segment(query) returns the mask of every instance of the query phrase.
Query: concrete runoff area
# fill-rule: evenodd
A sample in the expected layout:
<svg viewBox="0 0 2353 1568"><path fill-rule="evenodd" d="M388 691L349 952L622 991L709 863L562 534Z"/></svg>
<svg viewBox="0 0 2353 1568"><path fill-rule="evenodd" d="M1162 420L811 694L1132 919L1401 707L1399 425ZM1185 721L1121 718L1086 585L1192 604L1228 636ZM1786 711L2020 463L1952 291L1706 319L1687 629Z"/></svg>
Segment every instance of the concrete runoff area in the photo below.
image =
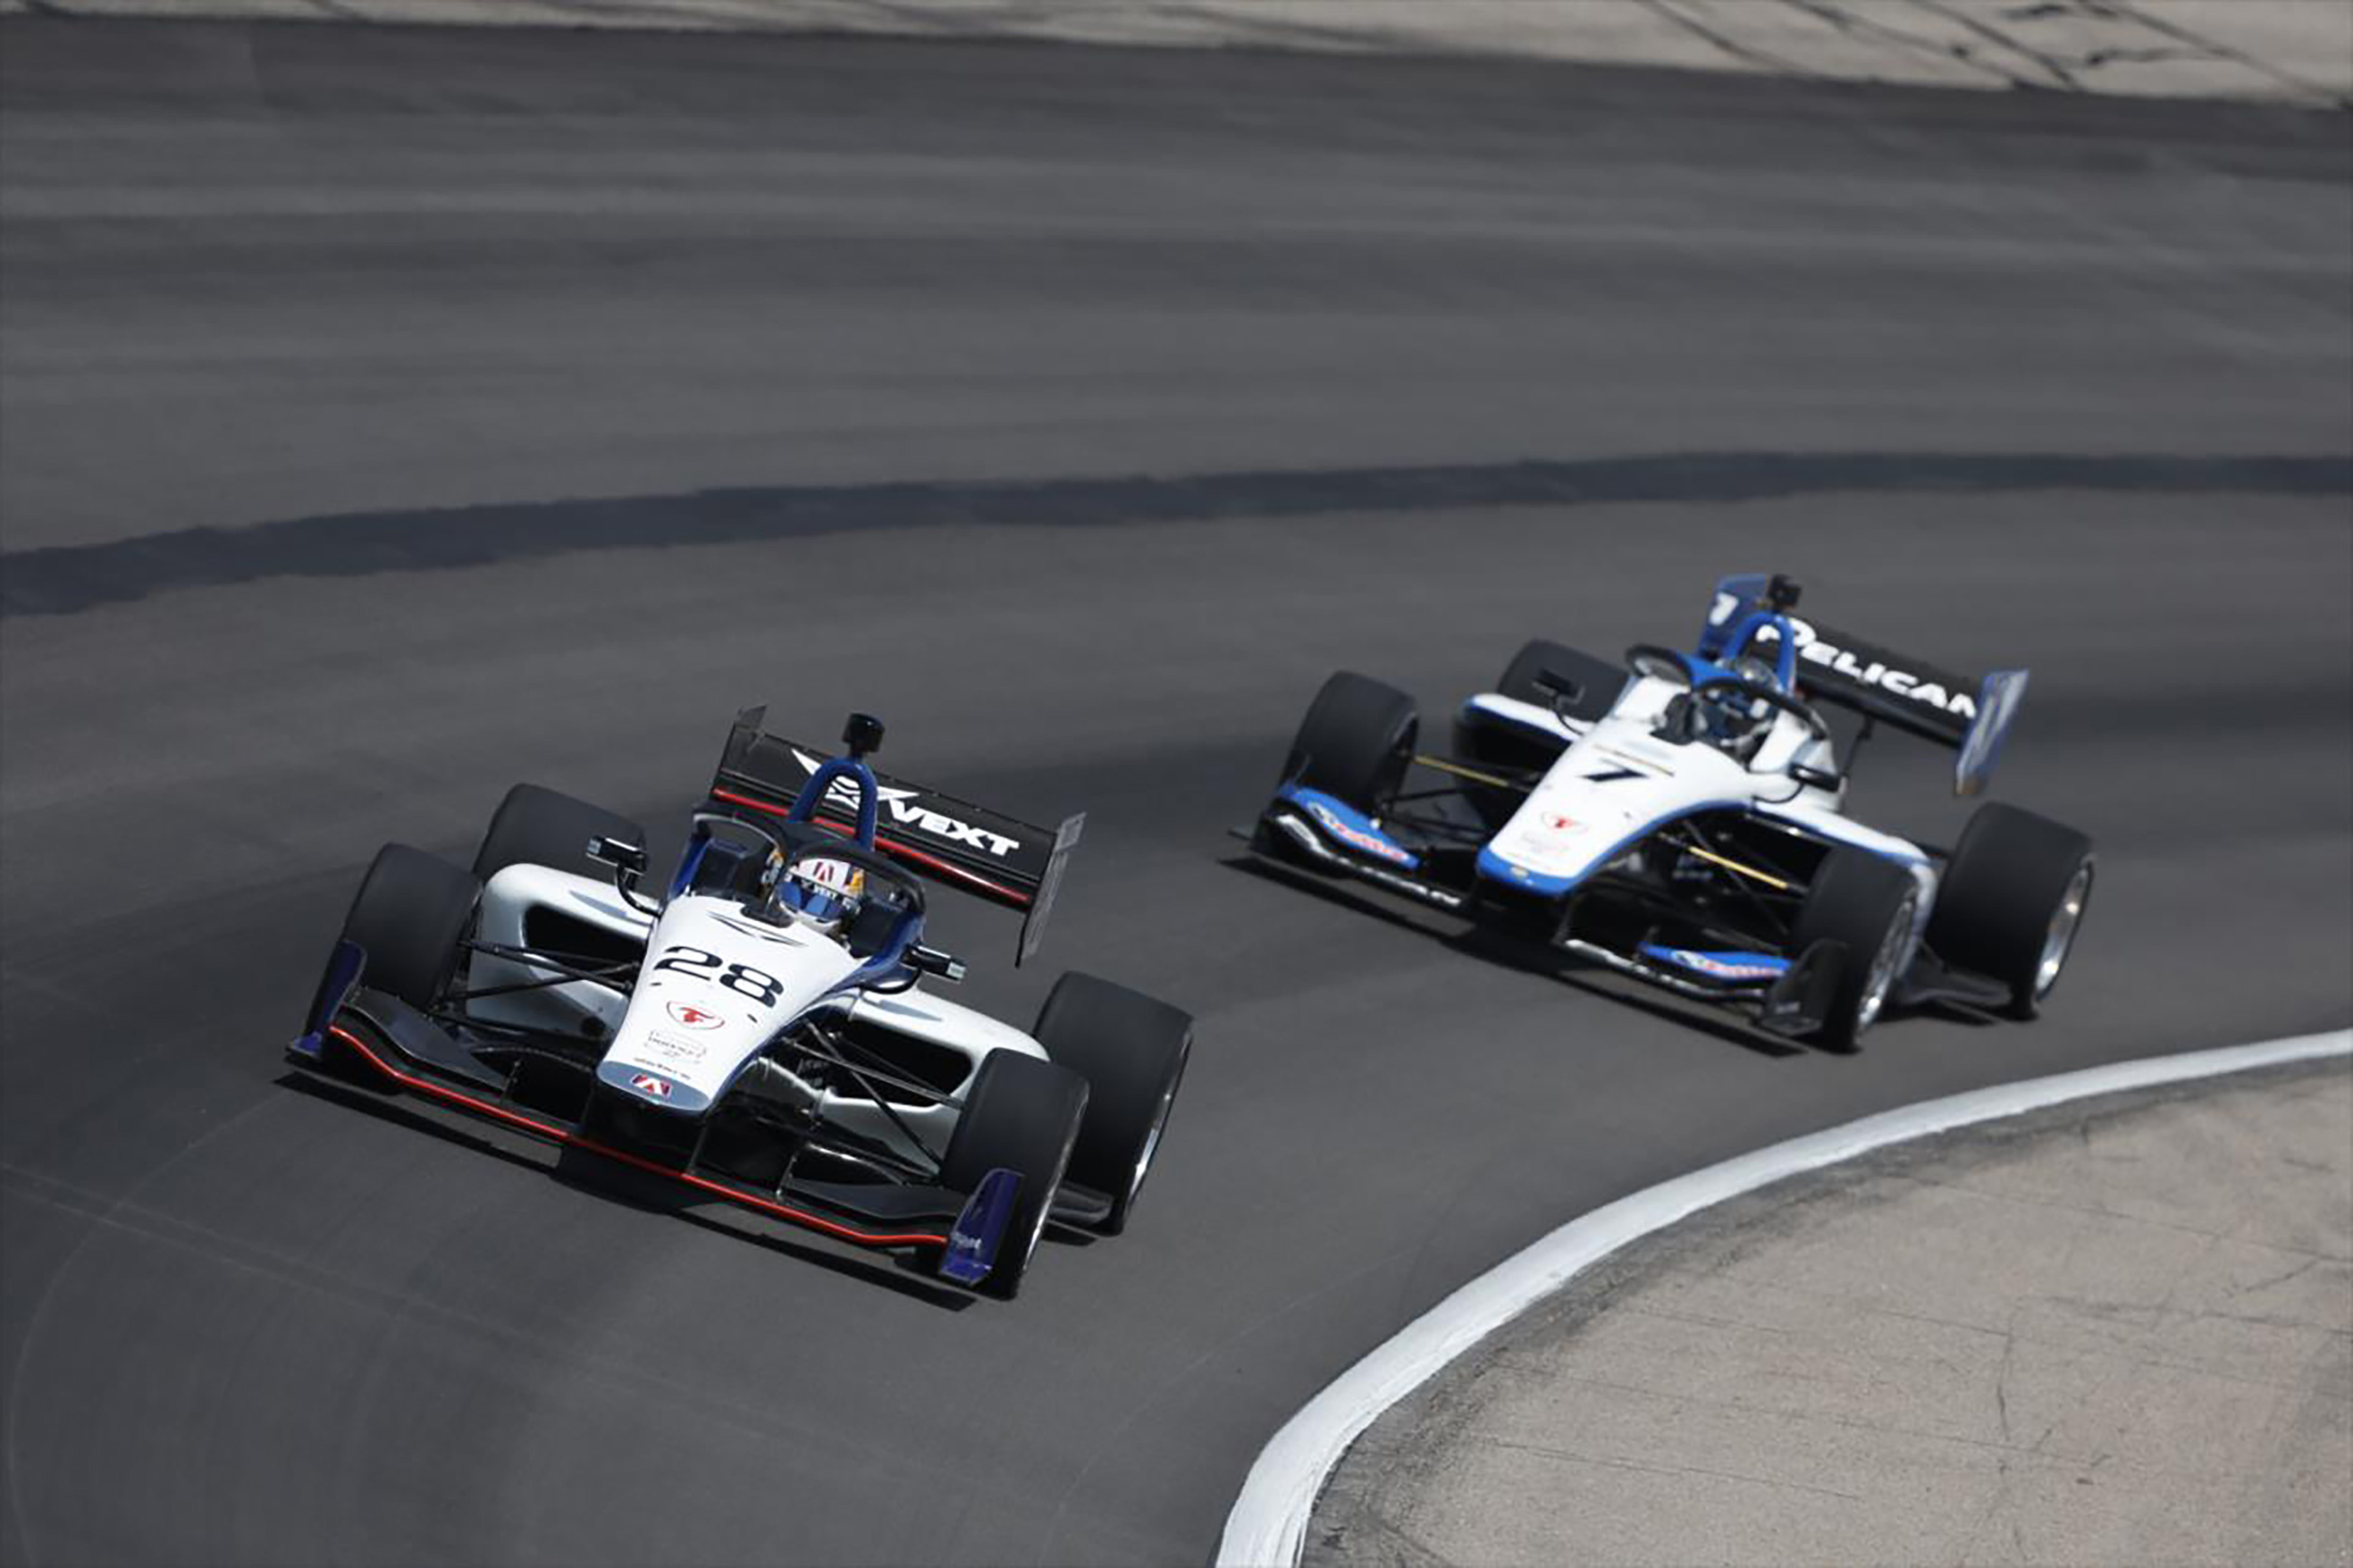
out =
<svg viewBox="0 0 2353 1568"><path fill-rule="evenodd" d="M1463 54L1973 89L2261 99L2344 106L2353 103L2353 7L2337 0L0 0L0 15L13 9L97 16L164 16L454 25L786 32L1346 53Z"/></svg>
<svg viewBox="0 0 2353 1568"><path fill-rule="evenodd" d="M1334 1377L1499 1258L1625 1194L1778 1141L1985 1084L2353 1023L2353 159L2340 117L2278 107L1900 89L1477 60L590 32L119 24L0 22L0 1560L11 1563L1200 1563L1265 1440ZM638 816L663 858L739 704L766 700L776 728L820 742L857 707L890 723L884 766L1032 821L1090 814L1039 961L1012 971L1009 916L943 893L932 934L974 964L960 998L1022 1025L1067 966L1194 1008L1197 1054L1134 1226L1095 1246L1053 1238L1009 1308L799 1237L761 1246L645 1206L585 1168L549 1173L282 1084L280 1057L359 875L386 838L467 859L503 790L528 778ZM2032 1026L1894 1018L1853 1058L1788 1047L1588 973L1519 969L1433 923L1231 864L1317 683L1345 666L1414 691L1430 731L1538 635L1599 651L1694 634L1718 573L1790 571L1823 618L1955 668L2031 667L2035 684L1994 788L2095 837L2103 882L2063 986ZM1961 830L1947 752L1877 741L1854 781L1860 816L1937 844Z"/></svg>
<svg viewBox="0 0 2353 1568"><path fill-rule="evenodd" d="M2353 1074L2342 1061L2079 1103L1896 1148L1749 1194L1638 1243L1571 1285L1382 1417L1353 1447L1321 1498L1308 1536L1307 1564L2193 1563L2344 1563L2353 1557Z"/></svg>

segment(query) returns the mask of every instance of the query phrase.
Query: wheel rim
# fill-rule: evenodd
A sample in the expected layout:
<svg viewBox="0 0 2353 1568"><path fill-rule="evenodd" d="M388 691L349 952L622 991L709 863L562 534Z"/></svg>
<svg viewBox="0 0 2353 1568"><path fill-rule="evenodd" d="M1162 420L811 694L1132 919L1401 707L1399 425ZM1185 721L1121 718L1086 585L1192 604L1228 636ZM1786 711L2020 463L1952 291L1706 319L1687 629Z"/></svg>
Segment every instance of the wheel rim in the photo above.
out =
<svg viewBox="0 0 2353 1568"><path fill-rule="evenodd" d="M1874 953L1857 1007L1855 1031L1858 1036L1874 1023L1893 985L1898 959L1910 934L1917 901L1916 893L1905 898Z"/></svg>
<svg viewBox="0 0 2353 1568"><path fill-rule="evenodd" d="M1182 1070L1180 1067L1178 1075L1173 1078L1160 1098L1137 1158L1126 1195L1126 1201L1132 1204L1139 1192L1152 1163L1166 1121L1170 1114Z"/></svg>
<svg viewBox="0 0 2353 1568"><path fill-rule="evenodd" d="M1050 1193L1045 1201L1039 1205L1022 1256L1025 1271L1042 1237L1043 1231L1050 1217L1052 1199Z"/></svg>
<svg viewBox="0 0 2353 1568"><path fill-rule="evenodd" d="M2038 1000L2050 992L2063 970L2086 906L2093 876L2093 866L2087 861L2076 869L2052 914L2042 949L2033 983L2033 994Z"/></svg>

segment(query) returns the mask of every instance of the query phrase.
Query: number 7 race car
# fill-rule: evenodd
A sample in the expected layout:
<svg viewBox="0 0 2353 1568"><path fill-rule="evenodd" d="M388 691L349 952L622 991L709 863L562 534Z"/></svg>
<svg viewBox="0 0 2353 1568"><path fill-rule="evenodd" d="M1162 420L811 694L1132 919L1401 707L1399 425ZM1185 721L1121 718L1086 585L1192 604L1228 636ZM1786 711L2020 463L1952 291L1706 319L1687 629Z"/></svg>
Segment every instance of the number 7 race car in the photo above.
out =
<svg viewBox="0 0 2353 1568"><path fill-rule="evenodd" d="M1015 963L1033 954L1083 817L1050 832L875 773L866 760L882 739L879 721L853 714L843 755L828 760L760 731L763 710L739 714L675 871L658 895L643 891L645 834L628 819L533 784L515 785L493 818L470 870L399 844L380 851L353 900L290 1059L296 1065L595 1154L681 1184L691 1195L869 1247L914 1250L950 1280L1008 1299L1015 1294L1049 1218L1108 1235L1123 1231L1153 1163L1190 1052L1190 1016L1136 992L1078 973L1062 976L1028 1034L934 994L933 984L962 979L962 962L923 943L927 879L1025 912Z"/></svg>
<svg viewBox="0 0 2353 1568"><path fill-rule="evenodd" d="M1620 666L1544 640L1527 644L1494 691L1471 697L1455 718L1453 756L1418 752L1418 712L1405 693L1356 673L1331 676L1301 724L1275 795L1245 837L1258 856L1289 868L1359 879L1431 906L1531 936L1577 958L1742 1014L1764 1030L1852 1050L1886 1007L1943 1003L2027 1019L2050 994L2067 961L2094 883L2093 845L2084 834L2004 804L1981 805L1951 849L1917 846L1844 816L1847 777L1818 702L1860 713L1859 744L1880 722L1957 748L1956 794L1975 795L1986 783L2028 683L2023 669L1965 680L1796 616L1799 587L1786 577L1740 576L1721 583L1694 653L1637 645ZM1441 775L1437 788L1407 788L1415 766Z"/></svg>

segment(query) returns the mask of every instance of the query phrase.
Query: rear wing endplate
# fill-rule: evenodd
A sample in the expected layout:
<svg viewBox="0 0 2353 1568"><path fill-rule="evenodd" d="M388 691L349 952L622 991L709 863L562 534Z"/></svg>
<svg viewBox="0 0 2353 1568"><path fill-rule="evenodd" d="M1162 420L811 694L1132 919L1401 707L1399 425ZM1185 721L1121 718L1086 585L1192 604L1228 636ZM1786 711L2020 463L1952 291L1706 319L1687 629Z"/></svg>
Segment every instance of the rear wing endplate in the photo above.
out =
<svg viewBox="0 0 2353 1568"><path fill-rule="evenodd" d="M916 873L1025 914L1015 963L1029 958L1039 946L1071 854L1081 836L1085 816L1075 814L1052 829L1031 825L936 790L879 773L876 848ZM788 811L806 783L829 760L828 753L763 731L763 707L743 710L735 718L712 785L712 799L733 805L780 816ZM818 821L854 829L858 789L845 778L829 789L815 810Z"/></svg>
<svg viewBox="0 0 2353 1568"><path fill-rule="evenodd" d="M1729 577L1719 583L1697 649L1703 658L1715 658L1728 652L1735 637L1767 647L1779 639L1779 621L1786 621L1797 647L1796 682L1806 698L1847 708L1911 733L1957 749L1954 793L1967 797L1983 791L2021 703L2030 674L2025 669L1996 670L1976 679L1904 656L1783 609L1777 615L1767 607L1768 576L1758 574Z"/></svg>

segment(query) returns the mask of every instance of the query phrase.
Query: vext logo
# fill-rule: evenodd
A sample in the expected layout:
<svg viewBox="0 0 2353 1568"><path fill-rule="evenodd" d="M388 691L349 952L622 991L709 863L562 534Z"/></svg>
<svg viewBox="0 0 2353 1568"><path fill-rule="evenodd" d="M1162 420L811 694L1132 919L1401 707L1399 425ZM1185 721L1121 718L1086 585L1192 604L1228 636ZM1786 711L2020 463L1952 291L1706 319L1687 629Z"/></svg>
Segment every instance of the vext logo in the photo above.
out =
<svg viewBox="0 0 2353 1568"><path fill-rule="evenodd" d="M1000 858L1020 847L1017 839L974 826L913 802L915 790L877 786L878 811L897 825L913 826L937 836L966 844ZM851 812L857 811L860 791L849 779L839 779L827 791L828 803ZM794 755L805 771L813 776L822 765L820 761L795 749Z"/></svg>

